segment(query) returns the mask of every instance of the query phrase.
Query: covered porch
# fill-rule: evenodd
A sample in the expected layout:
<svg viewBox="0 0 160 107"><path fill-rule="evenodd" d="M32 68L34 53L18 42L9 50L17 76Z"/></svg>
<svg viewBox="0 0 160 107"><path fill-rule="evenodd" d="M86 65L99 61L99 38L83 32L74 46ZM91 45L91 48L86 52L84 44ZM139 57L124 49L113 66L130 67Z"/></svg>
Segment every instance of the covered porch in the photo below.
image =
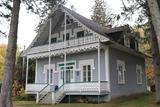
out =
<svg viewBox="0 0 160 107"><path fill-rule="evenodd" d="M108 86L108 82L106 81L101 81L100 86L97 80L97 83L96 81L94 82L81 82L75 83L77 82L71 83L67 83L62 85L56 90L55 91L55 86L50 84L27 84L26 89L26 93L29 94L35 94L40 93L44 92L42 93L54 92L56 93L58 91L62 91L62 90L64 91L66 95L100 95L107 94L109 91ZM100 94L99 92L100 90Z"/></svg>

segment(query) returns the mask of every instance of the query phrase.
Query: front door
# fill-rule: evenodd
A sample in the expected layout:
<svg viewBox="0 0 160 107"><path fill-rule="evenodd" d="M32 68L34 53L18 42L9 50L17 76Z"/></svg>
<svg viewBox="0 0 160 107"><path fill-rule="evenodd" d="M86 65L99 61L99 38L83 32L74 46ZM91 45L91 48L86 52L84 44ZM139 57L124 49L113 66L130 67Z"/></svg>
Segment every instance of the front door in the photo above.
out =
<svg viewBox="0 0 160 107"><path fill-rule="evenodd" d="M70 70L66 70L66 83L70 83L71 81L71 79L70 76L71 78L70 74Z"/></svg>
<svg viewBox="0 0 160 107"><path fill-rule="evenodd" d="M63 63L58 64L58 67L59 67L60 81L59 81L60 83L58 84L63 85L65 83L65 80L66 80L66 83L74 82L74 77L73 77L73 73L75 73L73 72L74 71L74 67L75 67L75 62L68 62L66 63L66 70L65 71L66 71L66 76L64 71L64 64ZM64 77L65 76L65 77Z"/></svg>

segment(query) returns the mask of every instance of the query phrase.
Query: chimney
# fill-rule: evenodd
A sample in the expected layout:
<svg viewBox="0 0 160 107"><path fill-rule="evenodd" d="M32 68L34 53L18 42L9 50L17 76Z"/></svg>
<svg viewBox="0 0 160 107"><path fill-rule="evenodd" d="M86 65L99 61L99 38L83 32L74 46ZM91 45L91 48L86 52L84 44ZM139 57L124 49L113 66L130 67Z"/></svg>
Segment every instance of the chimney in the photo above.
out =
<svg viewBox="0 0 160 107"><path fill-rule="evenodd" d="M105 23L104 26L105 28L110 29L112 28L112 25L107 23Z"/></svg>

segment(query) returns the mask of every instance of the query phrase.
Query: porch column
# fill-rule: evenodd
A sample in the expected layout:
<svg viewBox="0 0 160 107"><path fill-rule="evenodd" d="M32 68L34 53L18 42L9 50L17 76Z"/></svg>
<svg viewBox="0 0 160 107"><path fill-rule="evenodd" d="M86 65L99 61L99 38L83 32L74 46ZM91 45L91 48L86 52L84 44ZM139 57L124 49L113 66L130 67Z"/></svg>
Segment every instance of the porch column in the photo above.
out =
<svg viewBox="0 0 160 107"><path fill-rule="evenodd" d="M38 73L37 74L38 70L38 65L37 67L38 63L38 59L36 59L36 63L35 74L35 83L39 82L37 81L37 77Z"/></svg>
<svg viewBox="0 0 160 107"><path fill-rule="evenodd" d="M50 74L51 70L51 38L52 24L52 18L50 16L49 25L49 48L48 46L49 52L49 65L48 63L49 67L49 85L51 82L50 78L51 76L51 72Z"/></svg>
<svg viewBox="0 0 160 107"><path fill-rule="evenodd" d="M26 86L27 88L28 78L28 70L29 58L27 58L27 62L26 73Z"/></svg>
<svg viewBox="0 0 160 107"><path fill-rule="evenodd" d="M100 70L101 72L100 65L100 40L98 36L98 78L99 90L100 93Z"/></svg>
<svg viewBox="0 0 160 107"><path fill-rule="evenodd" d="M63 76L64 80L64 83L66 83L66 13L65 11L65 15L64 22L65 20L64 29L64 52L65 50L64 55L64 78Z"/></svg>

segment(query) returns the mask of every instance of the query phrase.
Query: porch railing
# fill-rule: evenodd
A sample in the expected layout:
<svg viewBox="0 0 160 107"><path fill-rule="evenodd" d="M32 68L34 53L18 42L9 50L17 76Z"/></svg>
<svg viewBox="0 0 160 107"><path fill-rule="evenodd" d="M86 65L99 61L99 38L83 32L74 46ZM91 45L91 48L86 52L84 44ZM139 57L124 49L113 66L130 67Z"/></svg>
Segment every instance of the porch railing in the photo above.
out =
<svg viewBox="0 0 160 107"><path fill-rule="evenodd" d="M94 43L98 42L98 40L97 36L95 36L91 35L93 36L88 36L80 38L68 40L66 41L66 45L65 45L67 48L77 46L88 44ZM32 54L44 52L48 52L48 44L46 45L40 46L31 48L29 52L28 53L28 54ZM64 47L64 42L59 42L51 44L51 50L53 51L54 50L63 49Z"/></svg>
<svg viewBox="0 0 160 107"><path fill-rule="evenodd" d="M95 82L79 82L67 83L63 85L63 88L61 87L62 88L58 87L62 90L61 91L63 90L65 92L83 92L87 91L85 92L89 91L87 92L91 91L89 92L95 91L93 92L99 91L99 84L96 80ZM54 91L54 87L51 85L46 86L48 85L46 84L27 84L26 88L26 92L38 92L42 91L42 88L44 93L44 91L47 92L52 92ZM100 91L107 91L109 90L108 83L107 81L101 81L100 86Z"/></svg>

